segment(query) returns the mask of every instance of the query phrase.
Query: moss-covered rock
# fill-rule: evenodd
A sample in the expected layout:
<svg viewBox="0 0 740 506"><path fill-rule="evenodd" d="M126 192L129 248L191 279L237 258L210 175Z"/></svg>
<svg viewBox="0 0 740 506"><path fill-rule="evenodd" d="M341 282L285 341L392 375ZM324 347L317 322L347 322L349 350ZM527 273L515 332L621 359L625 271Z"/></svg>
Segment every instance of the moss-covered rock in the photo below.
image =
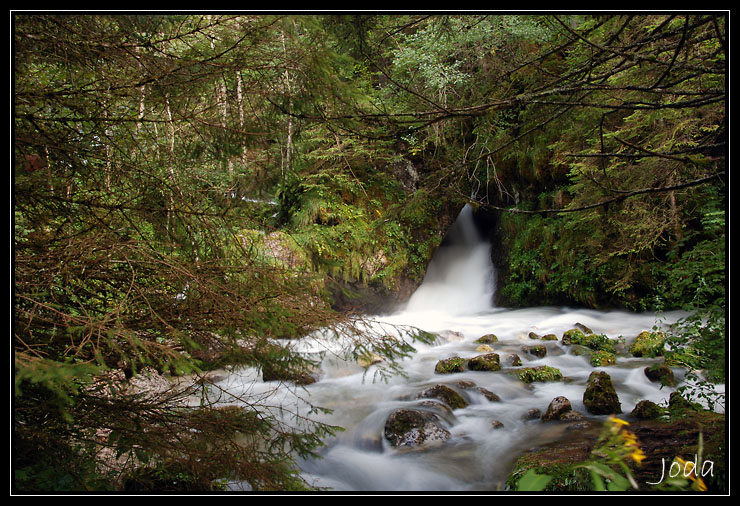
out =
<svg viewBox="0 0 740 506"><path fill-rule="evenodd" d="M616 414L622 412L619 399L609 374L602 371L595 371L590 374L583 397L583 401L586 408L590 413L597 415Z"/></svg>
<svg viewBox="0 0 740 506"><path fill-rule="evenodd" d="M508 356L507 361L508 365L515 367L518 367L522 365L522 362L520 357L516 354L512 354Z"/></svg>
<svg viewBox="0 0 740 506"><path fill-rule="evenodd" d="M562 343L565 345L579 345L584 346L594 351L599 350L614 353L616 349L616 341L608 338L605 334L586 334L578 329L572 329L567 331L563 334Z"/></svg>
<svg viewBox="0 0 740 506"><path fill-rule="evenodd" d="M521 349L526 353L541 358L545 357L547 353L547 347L540 345L536 345L534 346L525 346Z"/></svg>
<svg viewBox="0 0 740 506"><path fill-rule="evenodd" d="M492 334L488 334L484 335L474 341L475 343L482 344L492 344L498 342L498 339L496 335Z"/></svg>
<svg viewBox="0 0 740 506"><path fill-rule="evenodd" d="M566 345L577 344L582 343L585 339L585 334L581 330L577 329L571 329L564 332L561 340L562 344Z"/></svg>
<svg viewBox="0 0 740 506"><path fill-rule="evenodd" d="M631 415L640 420L650 420L659 418L665 414L666 410L650 400L641 400L636 404L631 413Z"/></svg>
<svg viewBox="0 0 740 506"><path fill-rule="evenodd" d="M629 353L636 357L653 357L662 356L664 353L664 347L666 339L666 334L663 332L658 332L642 331L635 339L629 347Z"/></svg>
<svg viewBox="0 0 740 506"><path fill-rule="evenodd" d="M515 375L522 381L525 383L559 381L563 379L562 373L559 369L549 366L543 366L528 367L515 371Z"/></svg>
<svg viewBox="0 0 740 506"><path fill-rule="evenodd" d="M417 395L417 398L432 399L437 399L442 401L448 405L451 409L461 409L466 407L470 404L462 395L452 388L446 385L439 384L425 389Z"/></svg>
<svg viewBox="0 0 740 506"><path fill-rule="evenodd" d="M450 438L451 434L443 425L439 416L429 411L409 409L400 409L392 413L385 422L384 435L393 447L416 447L426 443L443 441Z"/></svg>
<svg viewBox="0 0 740 506"><path fill-rule="evenodd" d="M597 367L602 367L616 364L616 357L614 353L602 350L595 350L591 355L589 361L592 366Z"/></svg>
<svg viewBox="0 0 740 506"><path fill-rule="evenodd" d="M481 355L471 358L468 362L468 369L475 371L496 371L500 370L500 358L498 354L494 353L486 353L488 354Z"/></svg>
<svg viewBox="0 0 740 506"><path fill-rule="evenodd" d="M558 339L557 335L550 333L552 334L546 334L541 337L542 340L545 341L557 341Z"/></svg>
<svg viewBox="0 0 740 506"><path fill-rule="evenodd" d="M659 382L664 386L675 386L675 377L671 368L663 363L659 363L647 367L643 370L646 376L651 382Z"/></svg>
<svg viewBox="0 0 740 506"><path fill-rule="evenodd" d="M572 410L572 406L569 400L563 396L558 396L551 401L545 413L540 419L544 422L556 420L560 420L564 414Z"/></svg>
<svg viewBox="0 0 740 506"><path fill-rule="evenodd" d="M456 356L438 361L435 367L435 374L449 374L461 372L465 371L465 359Z"/></svg>

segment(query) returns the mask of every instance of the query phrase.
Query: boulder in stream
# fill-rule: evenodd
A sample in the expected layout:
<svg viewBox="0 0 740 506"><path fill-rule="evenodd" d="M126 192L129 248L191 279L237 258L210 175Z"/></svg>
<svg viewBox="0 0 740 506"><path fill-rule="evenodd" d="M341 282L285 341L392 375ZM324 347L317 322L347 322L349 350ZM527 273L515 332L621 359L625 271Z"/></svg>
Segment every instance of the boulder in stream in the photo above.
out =
<svg viewBox="0 0 740 506"><path fill-rule="evenodd" d="M437 399L442 401L448 405L451 409L460 409L466 407L469 403L462 395L452 388L446 385L438 384L425 389L417 395L417 398L432 399Z"/></svg>
<svg viewBox="0 0 740 506"><path fill-rule="evenodd" d="M636 357L653 357L662 356L664 353L664 347L666 339L666 334L663 332L658 332L642 331L635 339L629 347L629 353Z"/></svg>
<svg viewBox="0 0 740 506"><path fill-rule="evenodd" d="M528 367L521 369L515 371L516 376L525 383L559 381L563 379L562 372L558 369L550 366L542 365L543 366Z"/></svg>
<svg viewBox="0 0 740 506"><path fill-rule="evenodd" d="M555 420L560 420L564 414L572 410L570 400L563 396L558 396L551 401L545 413L541 418L543 422Z"/></svg>
<svg viewBox="0 0 740 506"><path fill-rule="evenodd" d="M675 382L675 377L670 367L663 363L659 363L645 368L644 372L647 378L652 382L659 382L665 386L674 386Z"/></svg>
<svg viewBox="0 0 740 506"><path fill-rule="evenodd" d="M468 369L475 371L496 371L500 370L500 358L498 354L494 353L486 353L488 354L481 355L471 358L468 362Z"/></svg>
<svg viewBox="0 0 740 506"><path fill-rule="evenodd" d="M451 433L443 427L441 419L434 413L422 410L402 408L391 413L386 422L384 429L384 435L393 447L416 447L426 443L445 441L451 437Z"/></svg>
<svg viewBox="0 0 740 506"><path fill-rule="evenodd" d="M482 344L492 344L498 342L498 339L496 335L490 333L485 335L484 335L474 341L475 343Z"/></svg>
<svg viewBox="0 0 740 506"><path fill-rule="evenodd" d="M465 370L465 359L456 356L452 357L438 361L435 367L435 374L448 374L462 372Z"/></svg>
<svg viewBox="0 0 740 506"><path fill-rule="evenodd" d="M535 345L533 346L526 346L522 347L522 351L539 358L544 358L547 353L547 347L540 345Z"/></svg>
<svg viewBox="0 0 740 506"><path fill-rule="evenodd" d="M583 397L583 401L586 408L590 413L597 415L617 414L622 412L619 399L609 374L602 371L595 371L590 374Z"/></svg>

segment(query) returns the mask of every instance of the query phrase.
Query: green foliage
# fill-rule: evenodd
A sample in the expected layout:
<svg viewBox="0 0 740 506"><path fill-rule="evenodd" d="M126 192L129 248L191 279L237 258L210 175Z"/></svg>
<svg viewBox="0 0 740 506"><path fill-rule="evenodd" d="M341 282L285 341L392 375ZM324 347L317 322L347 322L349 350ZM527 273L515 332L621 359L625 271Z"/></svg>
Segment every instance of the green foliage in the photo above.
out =
<svg viewBox="0 0 740 506"><path fill-rule="evenodd" d="M563 379L561 371L556 368L549 366L537 366L535 367L528 367L516 370L514 373L523 383L541 382L546 382L559 381Z"/></svg>

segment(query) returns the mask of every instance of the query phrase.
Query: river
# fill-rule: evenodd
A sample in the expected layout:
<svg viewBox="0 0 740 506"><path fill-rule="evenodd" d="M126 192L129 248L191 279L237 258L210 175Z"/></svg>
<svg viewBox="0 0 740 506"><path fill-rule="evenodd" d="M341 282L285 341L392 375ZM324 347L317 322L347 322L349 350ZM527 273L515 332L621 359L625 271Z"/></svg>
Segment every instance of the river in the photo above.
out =
<svg viewBox="0 0 740 506"><path fill-rule="evenodd" d="M544 413L552 398L566 396L575 410L597 421L607 417L589 415L582 400L588 375L595 369L586 356L574 354L571 348L558 341L533 341L528 333L561 335L579 323L613 339L623 338L626 345L642 331L676 322L683 313L651 314L563 307L505 308L493 306L495 272L490 260L491 245L476 235L469 208L465 208L430 264L426 278L404 308L395 313L372 318L378 326L412 326L447 337L431 344L412 343L416 351L400 362L404 374L378 380L373 373L378 364L364 368L339 356L341 345L320 334L290 344L302 353L322 353L323 359L320 381L299 389L261 382L253 371L238 371L219 386L236 394L269 395L273 402L305 414L311 405L332 409L331 415L313 415L315 419L346 429L327 440L319 458L299 462L304 478L313 485L339 491L500 491L515 459L526 449L567 436L568 424L524 418L532 408ZM498 395L501 402L492 402L475 390L464 391L470 405L442 417L451 437L440 444L432 444L413 449L396 449L383 437L385 421L395 409L420 405L416 395L426 387L441 383L453 386L463 379ZM609 373L617 391L624 417L643 399L665 404L674 389L650 382L643 370L657 360L620 356L617 365L600 368ZM492 332L499 340L491 346L501 356L502 370L494 372L467 371L448 375L434 374L437 361L454 356L470 358L481 354L475 339ZM504 358L517 353L525 366L548 365L560 369L564 381L524 384L509 372ZM545 344L548 353L540 359L521 350L524 345ZM679 383L683 378L683 370L673 369ZM504 424L495 430L491 422L495 420Z"/></svg>

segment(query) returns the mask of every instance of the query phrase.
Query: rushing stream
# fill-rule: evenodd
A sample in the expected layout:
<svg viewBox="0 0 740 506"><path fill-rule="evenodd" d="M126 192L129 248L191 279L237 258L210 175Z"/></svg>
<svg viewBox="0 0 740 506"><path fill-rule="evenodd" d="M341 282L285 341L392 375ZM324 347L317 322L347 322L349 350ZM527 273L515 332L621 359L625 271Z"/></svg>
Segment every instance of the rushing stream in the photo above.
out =
<svg viewBox="0 0 740 506"><path fill-rule="evenodd" d="M623 337L628 343L643 330L651 330L656 323L669 325L681 317L681 313L656 314L549 307L509 309L492 306L495 273L490 260L490 244L478 238L469 210L466 206L428 268L427 277L402 311L376 318L379 324L409 325L448 337L433 344L412 343L417 351L400 363L405 374L373 382L373 364L367 369L326 352L333 344L320 336L302 340L300 352L325 352L320 380L304 389L260 382L256 373L242 371L226 379L220 386L238 395L249 389L250 395L258 395L260 389L277 403L300 412L308 409L305 401L334 411L329 415L313 415L317 419L346 429L327 441L320 458L299 462L306 478L311 484L339 491L488 491L501 489L514 461L524 450L567 436L567 424L523 418L531 408L544 412L553 397L566 396L574 409L596 420L607 418L589 415L582 402L587 377L594 369L586 356L577 356L559 341L532 341L528 333L561 335L579 323L611 338ZM443 442L410 449L392 447L384 437L384 425L389 415L398 408L419 406L416 396L423 388L437 384L454 385L465 379L499 396L502 401L493 403L475 390L464 391L470 404L442 417L452 437ZM602 368L610 374L621 401L623 416L627 416L638 401L646 399L663 404L674 390L649 381L643 370L656 359L620 357L617 365ZM502 370L494 372L465 372L443 375L433 372L438 360L456 356L468 359L481 354L473 341L490 332L499 338L492 346L501 358ZM509 373L505 358L512 354L520 356L524 366L549 365L560 369L565 381L525 384ZM521 350L523 346L541 343L547 347L547 355L540 359ZM493 420L504 423L502 427L493 429ZM682 380L682 371L674 370L677 380Z"/></svg>

